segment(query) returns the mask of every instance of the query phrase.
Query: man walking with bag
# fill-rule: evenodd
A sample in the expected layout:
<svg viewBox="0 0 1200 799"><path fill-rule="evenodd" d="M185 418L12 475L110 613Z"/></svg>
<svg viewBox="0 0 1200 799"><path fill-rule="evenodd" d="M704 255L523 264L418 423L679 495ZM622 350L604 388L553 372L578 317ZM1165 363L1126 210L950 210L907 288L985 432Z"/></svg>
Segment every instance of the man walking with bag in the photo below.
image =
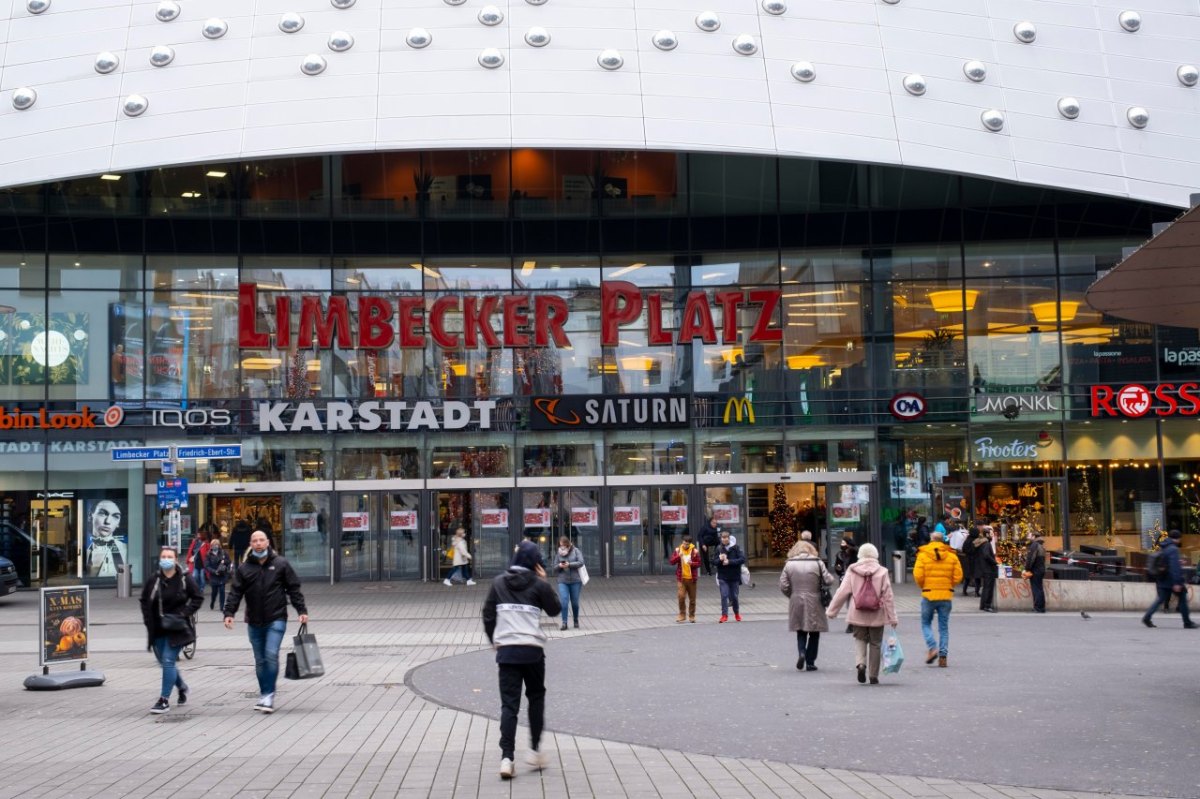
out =
<svg viewBox="0 0 1200 799"><path fill-rule="evenodd" d="M1184 582L1179 544L1183 534L1177 529L1172 529L1160 545L1160 551L1155 554L1155 565L1162 562L1163 566L1154 569L1157 591L1157 598L1142 617L1142 623L1147 627L1156 627L1152 620L1154 613L1174 594L1177 600L1185 629L1197 628L1197 624L1191 621L1187 595L1187 586Z"/></svg>
<svg viewBox="0 0 1200 799"><path fill-rule="evenodd" d="M247 558L234 570L232 584L223 612L225 629L232 629L239 606L244 598L246 603L245 618L254 655L260 698L254 709L269 714L274 712L275 689L279 671L279 650L286 631L288 601L296 608L301 626L307 624L308 617L299 579L290 563L272 550L266 533L257 529L251 536Z"/></svg>

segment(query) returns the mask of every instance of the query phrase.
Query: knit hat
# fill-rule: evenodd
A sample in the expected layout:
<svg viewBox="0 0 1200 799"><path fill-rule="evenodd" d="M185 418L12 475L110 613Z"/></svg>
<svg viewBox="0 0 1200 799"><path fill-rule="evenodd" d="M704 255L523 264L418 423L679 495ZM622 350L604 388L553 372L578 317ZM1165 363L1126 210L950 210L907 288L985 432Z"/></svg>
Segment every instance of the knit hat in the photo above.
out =
<svg viewBox="0 0 1200 799"><path fill-rule="evenodd" d="M858 548L858 560L878 560L878 550L873 544L865 543Z"/></svg>
<svg viewBox="0 0 1200 799"><path fill-rule="evenodd" d="M510 566L514 567L518 567L532 571L538 565L540 558L540 550L537 544L530 541L523 541L517 547L513 554Z"/></svg>

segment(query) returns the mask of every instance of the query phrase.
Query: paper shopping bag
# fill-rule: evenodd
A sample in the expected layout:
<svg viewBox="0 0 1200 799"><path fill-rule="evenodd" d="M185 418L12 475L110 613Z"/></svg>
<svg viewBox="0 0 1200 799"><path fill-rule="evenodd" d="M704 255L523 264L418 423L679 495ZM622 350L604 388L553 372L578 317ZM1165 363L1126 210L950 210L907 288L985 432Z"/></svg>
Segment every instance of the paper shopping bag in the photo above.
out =
<svg viewBox="0 0 1200 799"><path fill-rule="evenodd" d="M307 624L302 624L293 640L293 651L289 657L289 661L293 655L296 663L298 679L305 679L323 676L325 672L322 658L315 635L308 633Z"/></svg>

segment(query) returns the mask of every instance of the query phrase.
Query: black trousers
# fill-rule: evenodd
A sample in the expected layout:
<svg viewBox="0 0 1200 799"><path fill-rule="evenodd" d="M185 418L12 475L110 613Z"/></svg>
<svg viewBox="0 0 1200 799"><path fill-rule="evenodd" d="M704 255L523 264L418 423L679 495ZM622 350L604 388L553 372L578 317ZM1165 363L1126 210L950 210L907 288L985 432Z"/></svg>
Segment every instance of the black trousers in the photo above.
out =
<svg viewBox="0 0 1200 799"><path fill-rule="evenodd" d="M820 632L814 632L796 631L797 638L798 654L804 658L807 664L815 664L818 655L819 647Z"/></svg>
<svg viewBox="0 0 1200 799"><path fill-rule="evenodd" d="M513 759L522 685L528 702L528 713L531 747L536 752L539 748L544 719L545 677L545 657L533 663L499 664L499 689L502 706L500 726L500 745L503 758Z"/></svg>
<svg viewBox="0 0 1200 799"><path fill-rule="evenodd" d="M980 609L994 608L994 596L997 577L994 575L985 575L981 578Z"/></svg>
<svg viewBox="0 0 1200 799"><path fill-rule="evenodd" d="M1033 600L1033 606L1035 611L1040 612L1045 612L1045 606L1044 577L1031 577L1029 581Z"/></svg>

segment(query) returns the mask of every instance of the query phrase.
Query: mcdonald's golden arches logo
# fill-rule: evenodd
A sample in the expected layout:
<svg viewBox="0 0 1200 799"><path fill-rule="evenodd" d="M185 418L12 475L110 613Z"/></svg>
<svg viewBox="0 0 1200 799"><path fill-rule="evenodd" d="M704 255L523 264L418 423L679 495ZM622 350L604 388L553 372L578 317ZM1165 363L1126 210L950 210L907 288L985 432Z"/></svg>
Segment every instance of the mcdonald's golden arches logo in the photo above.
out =
<svg viewBox="0 0 1200 799"><path fill-rule="evenodd" d="M741 423L745 417L745 423L752 425L755 424L755 415L752 401L747 397L732 397L728 399L725 405L723 415L723 423L728 425L732 414L736 422Z"/></svg>

